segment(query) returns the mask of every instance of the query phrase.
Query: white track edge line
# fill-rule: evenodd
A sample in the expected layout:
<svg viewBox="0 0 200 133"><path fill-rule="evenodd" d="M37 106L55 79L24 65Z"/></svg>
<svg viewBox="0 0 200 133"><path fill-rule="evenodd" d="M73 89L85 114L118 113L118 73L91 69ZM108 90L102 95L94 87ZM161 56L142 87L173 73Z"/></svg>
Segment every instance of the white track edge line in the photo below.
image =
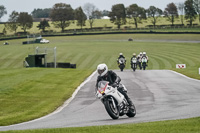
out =
<svg viewBox="0 0 200 133"><path fill-rule="evenodd" d="M178 72L171 70L167 70L170 71L176 74L191 80L195 81L200 82L200 80L192 78L189 77L185 75Z"/></svg>

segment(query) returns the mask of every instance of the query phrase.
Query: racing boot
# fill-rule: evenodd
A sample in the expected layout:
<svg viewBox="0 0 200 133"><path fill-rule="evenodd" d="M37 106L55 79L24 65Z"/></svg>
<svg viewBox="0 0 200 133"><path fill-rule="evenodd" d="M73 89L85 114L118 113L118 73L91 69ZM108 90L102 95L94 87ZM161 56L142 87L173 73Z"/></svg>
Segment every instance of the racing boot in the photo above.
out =
<svg viewBox="0 0 200 133"><path fill-rule="evenodd" d="M125 96L125 97L129 105L129 107L132 111L133 110L135 109L134 105L132 101L128 96L126 92L122 94Z"/></svg>
<svg viewBox="0 0 200 133"><path fill-rule="evenodd" d="M134 105L131 99L128 97L126 89L125 91L123 87L119 87L118 90L119 92L123 94L127 101L129 105L130 109L134 109Z"/></svg>
<svg viewBox="0 0 200 133"><path fill-rule="evenodd" d="M127 98L127 101L131 110L132 108L134 111L134 105L131 99L129 98Z"/></svg>

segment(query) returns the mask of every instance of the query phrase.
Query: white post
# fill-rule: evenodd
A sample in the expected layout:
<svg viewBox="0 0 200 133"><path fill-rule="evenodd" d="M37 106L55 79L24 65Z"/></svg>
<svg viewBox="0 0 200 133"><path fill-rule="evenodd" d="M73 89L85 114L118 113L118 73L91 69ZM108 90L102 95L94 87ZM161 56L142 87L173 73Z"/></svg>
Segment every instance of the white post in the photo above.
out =
<svg viewBox="0 0 200 133"><path fill-rule="evenodd" d="M199 76L200 74L200 67L199 69Z"/></svg>
<svg viewBox="0 0 200 133"><path fill-rule="evenodd" d="M38 54L38 47L39 49L38 45L35 50L35 54Z"/></svg>
<svg viewBox="0 0 200 133"><path fill-rule="evenodd" d="M56 69L56 46L54 49L54 66Z"/></svg>

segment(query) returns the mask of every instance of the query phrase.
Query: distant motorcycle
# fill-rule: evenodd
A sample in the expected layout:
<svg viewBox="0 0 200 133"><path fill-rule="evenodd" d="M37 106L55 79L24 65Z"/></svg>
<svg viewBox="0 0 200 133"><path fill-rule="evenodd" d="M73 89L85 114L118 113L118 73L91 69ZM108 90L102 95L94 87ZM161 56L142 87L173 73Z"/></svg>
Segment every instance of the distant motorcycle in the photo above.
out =
<svg viewBox="0 0 200 133"><path fill-rule="evenodd" d="M134 105L133 104L133 108L129 108L129 105L127 101L123 95L117 90L117 87L115 87L115 88L109 85L108 86L109 82L105 81L100 81L98 84L98 86L96 96L101 100L104 105L107 112L113 120L114 119L118 119L120 115L121 116L122 116L126 114L129 117L134 117L136 114L136 109Z"/></svg>
<svg viewBox="0 0 200 133"><path fill-rule="evenodd" d="M123 71L124 67L125 69L125 64L126 60L124 58L120 58L118 61L118 64L121 71Z"/></svg>
<svg viewBox="0 0 200 133"><path fill-rule="evenodd" d="M146 57L142 57L142 66L143 70L145 70L147 65L147 58Z"/></svg>
<svg viewBox="0 0 200 133"><path fill-rule="evenodd" d="M140 57L138 57L137 60L137 65L138 65L140 70L142 70L142 61Z"/></svg>
<svg viewBox="0 0 200 133"><path fill-rule="evenodd" d="M131 63L131 67L133 70L134 72L136 70L137 66L137 58L132 58Z"/></svg>

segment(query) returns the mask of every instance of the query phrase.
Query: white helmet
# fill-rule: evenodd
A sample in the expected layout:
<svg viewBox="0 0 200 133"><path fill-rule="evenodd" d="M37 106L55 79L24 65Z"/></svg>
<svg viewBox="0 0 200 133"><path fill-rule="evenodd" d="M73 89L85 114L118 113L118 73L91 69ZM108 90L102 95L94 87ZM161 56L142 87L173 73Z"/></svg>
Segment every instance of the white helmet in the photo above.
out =
<svg viewBox="0 0 200 133"><path fill-rule="evenodd" d="M143 52L143 55L146 55L146 52Z"/></svg>
<svg viewBox="0 0 200 133"><path fill-rule="evenodd" d="M123 53L118 54L121 55L123 55Z"/></svg>
<svg viewBox="0 0 200 133"><path fill-rule="evenodd" d="M97 71L100 76L104 76L108 71L108 69L107 65L103 63L104 64L99 64L97 67Z"/></svg>
<svg viewBox="0 0 200 133"><path fill-rule="evenodd" d="M142 55L142 52L140 52L140 55Z"/></svg>

